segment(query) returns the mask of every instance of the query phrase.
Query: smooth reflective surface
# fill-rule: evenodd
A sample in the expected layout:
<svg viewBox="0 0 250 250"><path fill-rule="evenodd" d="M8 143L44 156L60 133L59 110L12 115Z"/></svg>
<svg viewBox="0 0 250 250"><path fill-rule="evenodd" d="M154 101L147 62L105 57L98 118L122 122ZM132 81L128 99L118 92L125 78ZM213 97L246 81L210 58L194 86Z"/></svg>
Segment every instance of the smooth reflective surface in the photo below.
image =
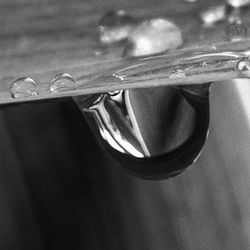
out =
<svg viewBox="0 0 250 250"><path fill-rule="evenodd" d="M119 162L134 173L145 178L167 178L180 172L195 161L202 149L207 136L209 124L209 87L206 85L203 90L190 86L190 89L168 88L159 88L143 90L121 91L112 95L105 94L96 99L91 106L87 107L84 99L81 103L79 96L77 103L86 116L91 128L100 142L109 153Z"/></svg>

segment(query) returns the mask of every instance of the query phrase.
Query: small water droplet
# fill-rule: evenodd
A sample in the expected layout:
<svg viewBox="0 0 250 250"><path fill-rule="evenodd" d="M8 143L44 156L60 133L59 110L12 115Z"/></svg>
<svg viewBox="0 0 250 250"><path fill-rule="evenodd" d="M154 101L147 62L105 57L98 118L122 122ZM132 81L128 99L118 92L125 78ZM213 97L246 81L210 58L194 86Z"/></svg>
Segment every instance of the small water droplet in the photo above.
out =
<svg viewBox="0 0 250 250"><path fill-rule="evenodd" d="M199 0L184 0L185 2L190 3L194 3L198 1Z"/></svg>
<svg viewBox="0 0 250 250"><path fill-rule="evenodd" d="M50 91L50 92L54 92L54 93L66 91L73 90L77 89L77 85L75 81L71 75L67 73L62 73L55 75L52 79L49 87Z"/></svg>
<svg viewBox="0 0 250 250"><path fill-rule="evenodd" d="M226 6L224 5L217 5L219 6L214 6L204 11L200 14L200 17L203 22L204 27L209 28L213 27L214 24L225 19L226 10Z"/></svg>
<svg viewBox="0 0 250 250"><path fill-rule="evenodd" d="M182 33L179 27L170 20L161 18L156 18L144 22L137 26L130 32L128 40L128 45L125 50L124 55L136 57L141 56L150 55L162 52L171 49L175 49L181 46L183 42Z"/></svg>
<svg viewBox="0 0 250 250"><path fill-rule="evenodd" d="M99 23L99 25L100 41L105 44L109 44L121 41L127 38L129 33L133 27L137 22L134 18L129 15L123 10L119 10L117 11L110 11L105 14L101 19Z"/></svg>
<svg viewBox="0 0 250 250"><path fill-rule="evenodd" d="M243 58L238 62L236 67L238 71L239 71L246 77L250 77L250 59L249 57L245 57Z"/></svg>
<svg viewBox="0 0 250 250"><path fill-rule="evenodd" d="M28 77L23 77L14 81L11 85L10 89L11 95L13 98L17 98L33 96L38 95L38 94L36 91L36 82L32 79Z"/></svg>
<svg viewBox="0 0 250 250"><path fill-rule="evenodd" d="M235 23L231 23L228 25L226 33L229 41L237 41L242 40L245 36L246 38L247 32L247 28L240 22L233 22Z"/></svg>

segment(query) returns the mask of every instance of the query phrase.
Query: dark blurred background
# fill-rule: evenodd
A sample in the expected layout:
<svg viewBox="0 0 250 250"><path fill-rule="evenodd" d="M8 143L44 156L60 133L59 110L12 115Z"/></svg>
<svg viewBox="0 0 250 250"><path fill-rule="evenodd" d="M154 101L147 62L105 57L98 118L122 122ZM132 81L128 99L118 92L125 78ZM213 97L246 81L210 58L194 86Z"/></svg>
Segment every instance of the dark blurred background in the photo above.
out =
<svg viewBox="0 0 250 250"><path fill-rule="evenodd" d="M226 249L250 249L250 112L250 90L248 82L241 80L235 84L226 82L212 88L211 97L211 123L210 134L199 160L178 177L162 181L152 181L142 180L132 176L110 159L96 141L81 113L70 99L30 104L8 105L0 107L0 249L134 249L153 250L171 249L175 250ZM46 70L51 67L58 68L73 65L84 59L89 44L96 39L96 25L104 12L114 8L123 8L137 16L164 15L183 15L184 10L192 13L208 4L208 1L198 1L198 5L188 4L181 0L176 1L158 0L117 1L113 0L102 1L30 0L0 0L0 51L2 80L8 82L15 75L36 71Z"/></svg>

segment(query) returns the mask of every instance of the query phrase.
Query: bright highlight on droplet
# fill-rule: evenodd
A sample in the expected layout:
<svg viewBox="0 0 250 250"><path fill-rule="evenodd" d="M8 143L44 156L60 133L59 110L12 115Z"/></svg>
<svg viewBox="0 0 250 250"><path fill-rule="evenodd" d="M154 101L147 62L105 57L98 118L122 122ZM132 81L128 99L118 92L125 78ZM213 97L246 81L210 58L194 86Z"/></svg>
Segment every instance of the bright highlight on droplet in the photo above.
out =
<svg viewBox="0 0 250 250"><path fill-rule="evenodd" d="M11 96L14 98L20 98L25 97L34 96L38 95L38 92L36 90L36 82L32 79L28 77L23 77L16 80L12 83L10 88Z"/></svg>
<svg viewBox="0 0 250 250"><path fill-rule="evenodd" d="M54 93L67 91L72 90L73 90L77 89L77 85L75 81L71 75L67 73L62 73L55 75L51 80L51 82L49 88L50 92L54 92Z"/></svg>

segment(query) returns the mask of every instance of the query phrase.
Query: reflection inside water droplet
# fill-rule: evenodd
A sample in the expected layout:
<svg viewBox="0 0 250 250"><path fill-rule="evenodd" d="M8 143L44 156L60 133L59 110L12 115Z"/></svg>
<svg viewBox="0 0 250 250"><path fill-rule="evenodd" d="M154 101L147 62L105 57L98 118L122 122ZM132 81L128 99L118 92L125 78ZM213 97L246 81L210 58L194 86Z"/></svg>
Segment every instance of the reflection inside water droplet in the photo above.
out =
<svg viewBox="0 0 250 250"><path fill-rule="evenodd" d="M49 88L50 92L54 92L54 93L66 91L73 90L77 89L77 85L75 81L71 75L67 73L62 73L55 75L51 80L51 82Z"/></svg>
<svg viewBox="0 0 250 250"><path fill-rule="evenodd" d="M10 89L11 95L13 98L17 98L33 96L38 95L38 94L36 91L36 82L32 79L28 77L24 77L18 79L12 83Z"/></svg>
<svg viewBox="0 0 250 250"><path fill-rule="evenodd" d="M112 96L106 95L102 97L101 101L84 111L89 123L99 141L101 141L106 151L110 154L124 167L128 169L134 174L144 178L167 178L180 173L195 161L200 154L202 150L207 137L209 124L209 85L202 86L190 86L190 88L164 88L129 91L121 91Z"/></svg>

